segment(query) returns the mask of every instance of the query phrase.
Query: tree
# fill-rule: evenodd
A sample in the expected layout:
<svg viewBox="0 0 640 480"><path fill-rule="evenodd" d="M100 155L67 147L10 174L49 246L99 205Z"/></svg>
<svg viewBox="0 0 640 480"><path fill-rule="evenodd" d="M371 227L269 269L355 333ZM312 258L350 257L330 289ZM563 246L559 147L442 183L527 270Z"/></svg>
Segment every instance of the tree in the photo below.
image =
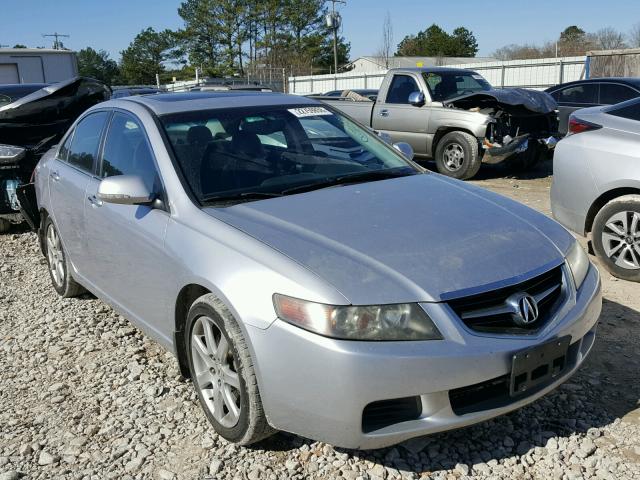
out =
<svg viewBox="0 0 640 480"><path fill-rule="evenodd" d="M640 48L640 23L636 23L632 28L628 36L629 44L631 48Z"/></svg>
<svg viewBox="0 0 640 480"><path fill-rule="evenodd" d="M21 44L17 44L12 47L15 49L24 49L29 48L25 45Z"/></svg>
<svg viewBox="0 0 640 480"><path fill-rule="evenodd" d="M450 34L437 25L433 24L425 30L419 32L415 35L408 35L399 43L396 56L425 56L440 57L444 56L451 57L474 57L478 50L477 42L472 32L463 27L458 27Z"/></svg>
<svg viewBox="0 0 640 480"><path fill-rule="evenodd" d="M605 50L610 50L626 48L626 45L624 39L624 35L611 27L606 27L597 31L594 36L595 43L597 48Z"/></svg>
<svg viewBox="0 0 640 480"><path fill-rule="evenodd" d="M392 55L393 41L393 29L390 15L389 11L387 11L384 19L382 31L382 39L380 47L377 56L381 58L384 62L385 68L389 69L389 59Z"/></svg>
<svg viewBox="0 0 640 480"><path fill-rule="evenodd" d="M155 83L155 75L160 73L165 70L164 62L174 57L171 50L175 45L175 34L167 29L161 32L156 32L153 28L149 27L139 33L131 43L128 48L121 52L122 57L120 67L123 81L128 84L151 84Z"/></svg>
<svg viewBox="0 0 640 480"><path fill-rule="evenodd" d="M117 63L111 59L106 51L102 50L97 51L90 47L80 50L77 54L78 68L80 76L85 76L97 79L109 85L113 84L117 81L119 74L119 69Z"/></svg>

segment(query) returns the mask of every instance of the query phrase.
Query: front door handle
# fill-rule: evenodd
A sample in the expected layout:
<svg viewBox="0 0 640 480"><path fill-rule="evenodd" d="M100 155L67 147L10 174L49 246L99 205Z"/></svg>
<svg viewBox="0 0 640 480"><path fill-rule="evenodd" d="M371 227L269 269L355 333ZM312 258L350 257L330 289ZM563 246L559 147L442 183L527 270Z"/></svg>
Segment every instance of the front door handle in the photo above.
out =
<svg viewBox="0 0 640 480"><path fill-rule="evenodd" d="M57 181L56 182L60 180L60 176L57 171L54 171L50 173L50 177L53 181Z"/></svg>
<svg viewBox="0 0 640 480"><path fill-rule="evenodd" d="M388 117L389 115L389 110L387 109L382 109L379 111L379 115L383 117Z"/></svg>
<svg viewBox="0 0 640 480"><path fill-rule="evenodd" d="M88 197L88 200L92 207L97 208L97 207L101 207L103 204L103 202L94 195L92 195Z"/></svg>

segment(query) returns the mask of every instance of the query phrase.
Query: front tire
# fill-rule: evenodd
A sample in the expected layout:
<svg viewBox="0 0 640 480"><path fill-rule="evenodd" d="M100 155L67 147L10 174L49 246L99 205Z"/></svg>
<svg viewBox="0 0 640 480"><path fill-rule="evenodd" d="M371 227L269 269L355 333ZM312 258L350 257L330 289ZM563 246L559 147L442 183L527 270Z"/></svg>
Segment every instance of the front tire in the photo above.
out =
<svg viewBox="0 0 640 480"><path fill-rule="evenodd" d="M1 218L0 219L0 234L3 234L9 232L11 228L11 222L8 221L8 220Z"/></svg>
<svg viewBox="0 0 640 480"><path fill-rule="evenodd" d="M241 445L249 445L270 436L275 432L268 424L263 409L252 359L239 326L224 304L212 294L206 294L197 299L191 307L187 318L186 339L188 362L192 380L200 403L208 419L217 433L228 441Z"/></svg>
<svg viewBox="0 0 640 480"><path fill-rule="evenodd" d="M65 253L60 236L51 218L47 218L44 226L45 238L45 255L52 284L57 293L64 298L68 298L77 296L85 292L85 289L73 279L71 272L71 265Z"/></svg>
<svg viewBox="0 0 640 480"><path fill-rule="evenodd" d="M592 231L592 243L596 254L611 274L619 278L640 283L640 195L625 195L609 202L599 211L594 220Z"/></svg>
<svg viewBox="0 0 640 480"><path fill-rule="evenodd" d="M435 152L435 159L438 172L447 176L463 180L469 179L475 176L479 171L481 164L481 159L479 155L478 141L475 137L465 132L459 131L454 131L446 134L438 141Z"/></svg>

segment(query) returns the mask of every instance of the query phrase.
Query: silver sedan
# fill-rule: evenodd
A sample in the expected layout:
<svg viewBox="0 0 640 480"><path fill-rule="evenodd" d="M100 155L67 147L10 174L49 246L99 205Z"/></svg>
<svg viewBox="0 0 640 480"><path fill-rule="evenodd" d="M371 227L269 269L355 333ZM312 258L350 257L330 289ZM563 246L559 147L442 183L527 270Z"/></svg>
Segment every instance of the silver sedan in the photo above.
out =
<svg viewBox="0 0 640 480"><path fill-rule="evenodd" d="M554 217L568 228L581 235L591 234L592 244L595 252L609 271L617 277L633 281L640 281L640 98L611 106L582 109L572 114L569 120L569 135L559 143L554 156L554 174L552 190L552 208Z"/></svg>
<svg viewBox="0 0 640 480"><path fill-rule="evenodd" d="M272 93L230 92L137 96L102 103L83 114L57 147L40 160L34 181L41 215L40 236L56 291L67 298L89 289L177 355L183 374L191 378L199 400L216 432L231 441L248 445L280 429L349 448L377 448L420 435L470 425L526 405L558 386L576 371L592 348L601 304L599 275L573 237L556 222L524 206L474 186L425 171L399 152L367 129L314 100Z"/></svg>

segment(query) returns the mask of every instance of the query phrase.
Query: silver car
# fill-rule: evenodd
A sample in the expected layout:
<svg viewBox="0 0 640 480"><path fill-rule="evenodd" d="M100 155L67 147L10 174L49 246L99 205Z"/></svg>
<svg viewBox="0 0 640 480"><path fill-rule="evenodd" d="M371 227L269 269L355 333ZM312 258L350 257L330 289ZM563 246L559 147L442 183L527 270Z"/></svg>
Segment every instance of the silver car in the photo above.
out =
<svg viewBox="0 0 640 480"><path fill-rule="evenodd" d="M425 171L363 127L314 100L272 93L232 92L141 96L105 102L87 111L36 168L36 192L42 216L40 236L56 291L67 298L86 289L103 299L176 355L184 375L190 377L208 419L221 436L240 445L255 442L280 429L348 448L378 448L420 435L471 425L524 406L557 387L578 369L593 345L601 301L599 274L573 237L562 226L524 206L477 187Z"/></svg>
<svg viewBox="0 0 640 480"><path fill-rule="evenodd" d="M554 217L568 228L581 235L591 235L593 249L607 269L615 276L632 281L640 281L640 99L634 99L617 105L582 109L570 116L568 136L559 143L554 158L554 174L552 190L552 208Z"/></svg>

